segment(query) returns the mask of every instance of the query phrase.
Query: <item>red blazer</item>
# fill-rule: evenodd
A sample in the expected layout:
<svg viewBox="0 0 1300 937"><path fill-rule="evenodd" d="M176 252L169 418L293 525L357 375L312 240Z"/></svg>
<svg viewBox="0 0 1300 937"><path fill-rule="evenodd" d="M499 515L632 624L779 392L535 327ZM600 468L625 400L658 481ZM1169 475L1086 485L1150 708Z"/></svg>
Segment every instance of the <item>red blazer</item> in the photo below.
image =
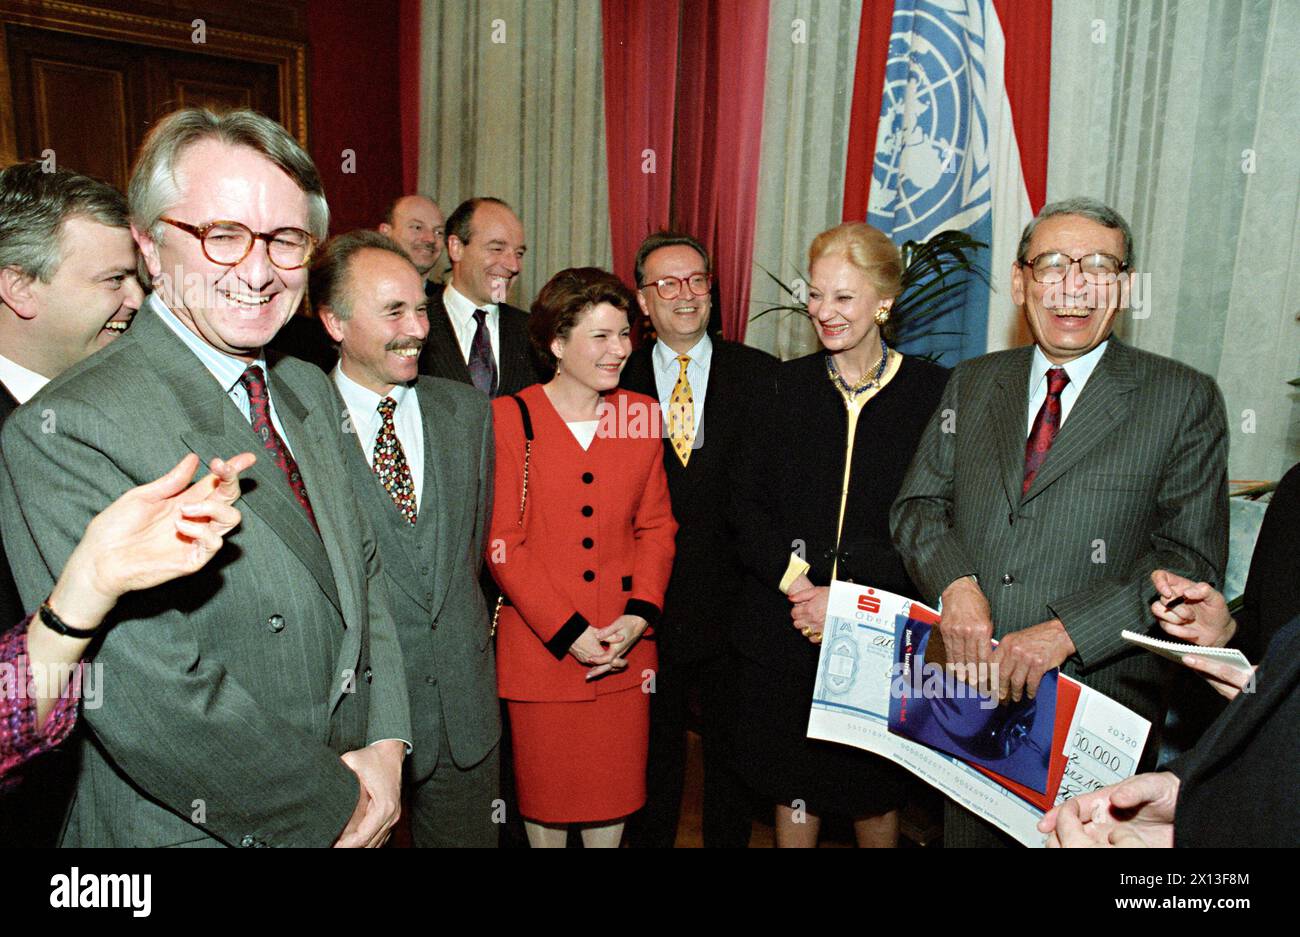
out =
<svg viewBox="0 0 1300 937"><path fill-rule="evenodd" d="M534 431L527 506L522 528L518 523L525 448L523 424L516 400L504 396L493 401L496 453L493 519L486 554L488 563L509 604L502 609L497 636L498 691L503 698L521 701L579 701L643 683L645 671L658 667L654 644L643 639L630 652L627 669L587 683L587 669L566 652L588 625L601 629L624 613L641 614L653 624L662 606L674 556L676 529L664 470L657 401L619 389L605 396L616 418L603 426L585 452L550 402L540 383L519 392L528 407ZM643 407L653 416L619 433L618 413L635 413Z"/></svg>

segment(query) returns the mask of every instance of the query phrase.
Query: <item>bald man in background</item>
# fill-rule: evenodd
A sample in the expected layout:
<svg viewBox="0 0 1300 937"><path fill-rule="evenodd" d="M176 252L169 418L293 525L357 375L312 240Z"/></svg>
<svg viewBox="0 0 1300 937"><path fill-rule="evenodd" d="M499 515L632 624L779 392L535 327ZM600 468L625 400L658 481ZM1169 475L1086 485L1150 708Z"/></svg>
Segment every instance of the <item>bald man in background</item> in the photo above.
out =
<svg viewBox="0 0 1300 937"><path fill-rule="evenodd" d="M378 225L378 231L396 241L405 251L422 277L426 294L431 297L442 284L437 276L438 266L445 244L445 218L439 206L429 197L419 194L399 196L390 207L383 222Z"/></svg>

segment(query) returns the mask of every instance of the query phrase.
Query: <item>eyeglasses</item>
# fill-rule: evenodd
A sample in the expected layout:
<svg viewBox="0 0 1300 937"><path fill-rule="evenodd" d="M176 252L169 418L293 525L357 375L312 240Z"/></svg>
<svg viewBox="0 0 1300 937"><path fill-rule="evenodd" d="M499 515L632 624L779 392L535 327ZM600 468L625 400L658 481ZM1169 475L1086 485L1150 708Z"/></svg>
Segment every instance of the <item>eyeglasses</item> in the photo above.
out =
<svg viewBox="0 0 1300 937"><path fill-rule="evenodd" d="M683 289L689 289L690 293L696 296L708 295L713 277L709 274L697 273L687 278L681 278L673 276L667 276L651 282L641 284L638 288L643 289L653 285L660 297L666 301L677 299L682 295Z"/></svg>
<svg viewBox="0 0 1300 937"><path fill-rule="evenodd" d="M280 228L268 233L253 232L250 228L236 221L217 220L198 226L161 216L159 220L186 232L199 239L204 256L213 263L228 266L238 265L250 254L256 241L261 240L266 243L269 261L279 269L288 271L302 268L309 263L318 240L307 231L292 227Z"/></svg>
<svg viewBox="0 0 1300 937"><path fill-rule="evenodd" d="M1096 284L1110 282L1128 267L1126 263L1107 253L1097 252L1087 254L1075 260L1063 252L1052 251L1043 253L1029 260L1020 262L1022 267L1028 267L1034 280L1046 284L1059 283L1065 279L1074 265L1078 264L1085 281Z"/></svg>

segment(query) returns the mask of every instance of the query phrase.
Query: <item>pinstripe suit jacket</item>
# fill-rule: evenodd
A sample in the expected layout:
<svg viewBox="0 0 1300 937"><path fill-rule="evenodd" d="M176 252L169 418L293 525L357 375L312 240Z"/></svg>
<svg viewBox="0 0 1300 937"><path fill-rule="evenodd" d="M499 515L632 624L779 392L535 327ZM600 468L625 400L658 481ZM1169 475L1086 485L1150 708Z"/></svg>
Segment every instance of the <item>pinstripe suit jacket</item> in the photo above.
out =
<svg viewBox="0 0 1300 937"><path fill-rule="evenodd" d="M411 738L401 657L383 589L374 534L353 498L339 437L346 427L333 387L318 367L292 358L268 356L268 379L278 415L305 481L320 528L319 537L245 418L193 353L146 306L127 334L51 382L4 424L0 497L5 544L23 600L32 608L45 597L92 516L129 488L159 476L192 450L204 460L253 450L260 460L245 476L241 524L212 563L193 576L124 597L110 617L92 660L102 666L98 706L82 706L90 731L62 844L77 846L328 845L343 830L361 789L338 755L384 738Z"/></svg>
<svg viewBox="0 0 1300 937"><path fill-rule="evenodd" d="M1061 669L1152 720L1157 733L1163 718L1160 658L1125 644L1120 633L1125 628L1143 630L1150 623L1151 571L1162 567L1193 579L1220 583L1225 566L1228 522L1226 471L1227 438L1224 404L1214 380L1176 362L1131 348L1112 337L1028 492L1022 496L1031 346L987 355L958 364L924 434L890 515L893 538L925 600L932 604L954 579L975 574L991 606L995 638L1054 618L1061 619L1077 650Z"/></svg>
<svg viewBox="0 0 1300 937"><path fill-rule="evenodd" d="M509 396L535 383L547 380L550 375L543 373L532 353L527 328L528 312L502 302L498 307L498 378L496 396ZM430 296L428 311L430 329L419 363L420 373L472 385L470 372L444 305L442 289L437 289Z"/></svg>

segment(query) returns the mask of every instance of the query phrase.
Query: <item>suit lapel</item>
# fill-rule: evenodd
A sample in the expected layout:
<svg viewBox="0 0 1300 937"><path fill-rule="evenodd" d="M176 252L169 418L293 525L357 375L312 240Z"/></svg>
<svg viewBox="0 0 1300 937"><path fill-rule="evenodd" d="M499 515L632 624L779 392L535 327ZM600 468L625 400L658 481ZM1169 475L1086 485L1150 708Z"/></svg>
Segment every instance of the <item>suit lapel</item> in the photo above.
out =
<svg viewBox="0 0 1300 937"><path fill-rule="evenodd" d="M454 507L466 492L453 490L453 481L457 479L456 457L464 458L466 451L462 446L453 444L440 429L453 427L457 424L435 398L431 386L421 386L419 400L424 432L424 505L421 509L420 518L417 534L420 538L431 537L432 575L430 590L433 599L430 603L422 602L436 616L445 598L450 579L449 572L460 558L451 554L452 545L459 542L459 530L454 527Z"/></svg>
<svg viewBox="0 0 1300 937"><path fill-rule="evenodd" d="M423 355L425 359L422 370L427 373L472 385L472 379L444 305L442 292L437 292L431 299L428 308L430 331Z"/></svg>
<svg viewBox="0 0 1300 937"><path fill-rule="evenodd" d="M1113 337L1054 440L1045 460L1025 499L1032 499L1059 478L1126 420L1132 409L1133 399L1131 395L1137 384L1128 348Z"/></svg>
<svg viewBox="0 0 1300 937"><path fill-rule="evenodd" d="M315 532L282 473L269 458L250 425L206 368L154 313L139 313L128 335L142 346L159 380L182 410L190 428L181 434L182 441L206 463L215 457L226 458L247 450L259 456L256 464L242 476L252 482L242 494L240 506L256 513L301 560L336 607L340 605L336 585L321 538ZM301 403L272 377L277 413L291 438L301 468L304 455L316 474L312 457L307 453L312 444L303 433L293 431L301 426ZM304 468L309 494L317 483ZM321 498L323 506L331 499ZM313 501L313 510L321 511Z"/></svg>
<svg viewBox="0 0 1300 937"><path fill-rule="evenodd" d="M1017 354L1009 355L997 379L998 391L989 402L999 477L1003 485L1010 506L1014 508L1020 504L1025 465L1026 417L1028 402L1028 374L1034 346L1028 346Z"/></svg>
<svg viewBox="0 0 1300 937"><path fill-rule="evenodd" d="M503 303L498 307L498 340L499 344L498 365L498 395L503 394L503 388L522 387L532 383L524 374L518 373L521 363L528 360L528 351L524 329L515 329L508 321L513 319L515 313L523 315L522 311Z"/></svg>

